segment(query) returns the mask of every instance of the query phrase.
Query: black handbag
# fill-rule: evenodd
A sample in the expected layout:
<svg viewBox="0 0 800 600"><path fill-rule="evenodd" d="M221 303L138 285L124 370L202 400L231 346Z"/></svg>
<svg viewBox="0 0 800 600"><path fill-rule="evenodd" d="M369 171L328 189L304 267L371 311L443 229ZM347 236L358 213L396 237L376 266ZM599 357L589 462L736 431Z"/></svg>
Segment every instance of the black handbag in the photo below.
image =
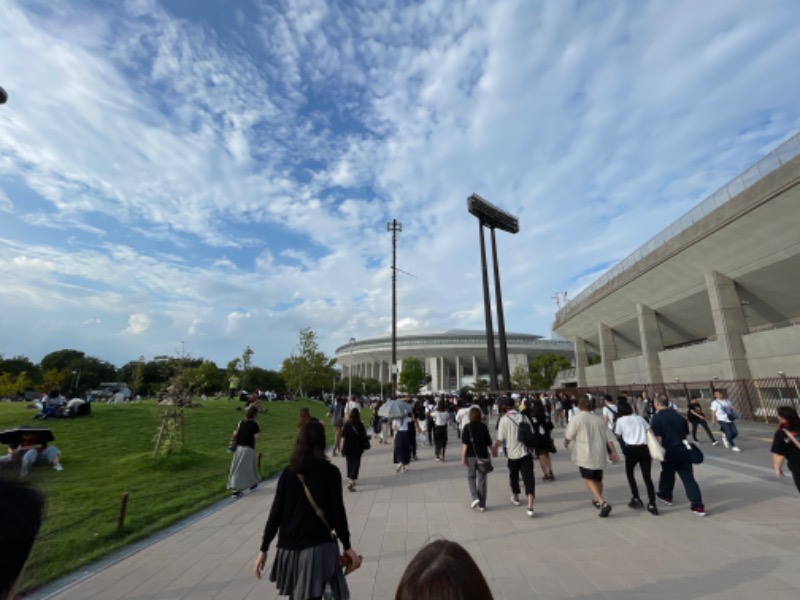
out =
<svg viewBox="0 0 800 600"><path fill-rule="evenodd" d="M685 450L685 458L693 464L699 464L703 463L704 459L703 453L696 444L692 443L685 439L684 438L683 443Z"/></svg>

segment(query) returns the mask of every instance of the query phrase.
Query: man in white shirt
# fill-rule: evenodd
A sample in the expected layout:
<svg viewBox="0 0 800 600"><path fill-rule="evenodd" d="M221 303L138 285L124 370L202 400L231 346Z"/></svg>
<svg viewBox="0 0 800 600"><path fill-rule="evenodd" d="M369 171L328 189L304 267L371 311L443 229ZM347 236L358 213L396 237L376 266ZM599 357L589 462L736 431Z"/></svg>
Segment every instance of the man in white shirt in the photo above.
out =
<svg viewBox="0 0 800 600"><path fill-rule="evenodd" d="M611 395L606 394L604 397L604 406L602 410L602 417L610 431L614 432L615 424L618 413L618 406L615 404Z"/></svg>
<svg viewBox="0 0 800 600"><path fill-rule="evenodd" d="M718 422L723 433L722 439L725 446L736 452L740 452L740 448L736 446L734 441L738 434L738 430L731 416L731 412L735 414L731 401L725 398L722 391L716 390L714 393L714 400L710 405L712 420L712 424Z"/></svg>
<svg viewBox="0 0 800 600"><path fill-rule="evenodd" d="M534 517L535 484L533 458L527 447L518 441L519 422L526 418L516 410L513 400L507 400L505 414L499 419L497 439L495 443L495 449L499 449L505 442L505 451L508 461L510 487L512 492L511 501L516 507L520 505L519 494L520 496L519 476L522 475L527 501L527 517Z"/></svg>
<svg viewBox="0 0 800 600"><path fill-rule="evenodd" d="M469 414L470 410L473 406L477 407L477 405L470 406L461 407L456 414L455 419L457 429L458 433L458 438L461 439L461 435L463 427L467 425L469 421Z"/></svg>

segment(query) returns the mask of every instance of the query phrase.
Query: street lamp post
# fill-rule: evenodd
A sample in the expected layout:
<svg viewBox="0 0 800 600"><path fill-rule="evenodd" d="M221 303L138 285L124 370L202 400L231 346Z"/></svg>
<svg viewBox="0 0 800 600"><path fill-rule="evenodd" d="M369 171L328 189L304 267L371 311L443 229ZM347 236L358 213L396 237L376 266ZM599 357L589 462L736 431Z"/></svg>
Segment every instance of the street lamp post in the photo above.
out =
<svg viewBox="0 0 800 600"><path fill-rule="evenodd" d="M348 400L352 400L352 377L353 355L353 345L356 340L352 336L349 341L350 345L350 353L349 370L348 368L349 373L348 396Z"/></svg>
<svg viewBox="0 0 800 600"><path fill-rule="evenodd" d="M80 378L81 373L81 369L79 368L72 371L72 375L76 375L76 379L74 387L77 390Z"/></svg>

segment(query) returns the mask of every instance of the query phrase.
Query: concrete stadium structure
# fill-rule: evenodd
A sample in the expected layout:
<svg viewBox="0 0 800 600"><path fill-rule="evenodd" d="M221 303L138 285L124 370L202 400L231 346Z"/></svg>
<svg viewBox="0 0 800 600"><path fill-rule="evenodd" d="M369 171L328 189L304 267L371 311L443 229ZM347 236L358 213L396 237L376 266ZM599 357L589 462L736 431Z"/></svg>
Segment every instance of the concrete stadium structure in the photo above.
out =
<svg viewBox="0 0 800 600"><path fill-rule="evenodd" d="M552 330L575 344L575 368L571 383L581 387L659 383L677 381L745 380L800 373L800 197L800 135L794 136L614 267L557 312ZM588 366L588 353L600 354L601 364Z"/></svg>
<svg viewBox="0 0 800 600"><path fill-rule="evenodd" d="M425 391L455 390L472 383L477 379L488 379L488 356L485 332L456 329L397 333L397 368L398 378L402 368L402 362L405 358L414 357L421 361L432 380ZM391 337L386 336L354 341L336 349L337 362L342 368L343 377L348 377L351 371L354 377L373 378L388 384L390 380L391 350ZM552 353L573 360L573 348L571 342L545 339L538 335L515 333L506 333L509 356L509 369L511 373L521 364L527 369L529 361L539 354Z"/></svg>

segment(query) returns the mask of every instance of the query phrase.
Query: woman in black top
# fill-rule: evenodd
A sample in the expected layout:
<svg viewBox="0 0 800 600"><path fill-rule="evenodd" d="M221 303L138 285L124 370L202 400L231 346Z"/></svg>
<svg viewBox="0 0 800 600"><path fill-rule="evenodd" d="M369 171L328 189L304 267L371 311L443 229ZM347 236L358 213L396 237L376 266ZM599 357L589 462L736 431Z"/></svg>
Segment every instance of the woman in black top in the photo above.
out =
<svg viewBox="0 0 800 600"><path fill-rule="evenodd" d="M687 419L691 424L691 430L693 441L698 442L696 434L698 426L699 425L703 427L707 433L713 445L717 445L718 443L713 434L704 415L702 407L698 398L696 397L691 397L687 405Z"/></svg>
<svg viewBox="0 0 800 600"><path fill-rule="evenodd" d="M232 461L229 474L228 489L232 491L231 495L235 497L241 495L242 490L256 488L260 480L257 468L255 449L255 441L260 432L259 424L255 421L258 410L256 406L250 406L247 410L245 418L238 426L236 437L236 449Z"/></svg>
<svg viewBox="0 0 800 600"><path fill-rule="evenodd" d="M261 578L270 544L277 535L277 550L269 578L277 587L280 595L287 595L294 600L308 600L322 597L328 586L335 600L349 600L350 596L346 580L338 559L339 549L333 534L334 530L345 551L345 558L357 565L361 559L351 546L347 517L342 496L341 473L337 467L329 463L325 453L325 429L319 421L311 421L301 428L288 467L280 474L273 503L266 524L260 549L253 568L257 578ZM323 513L318 515L312 505L312 499Z"/></svg>
<svg viewBox="0 0 800 600"><path fill-rule="evenodd" d="M782 406L777 409L780 425L774 435L771 450L773 454L773 465L775 473L778 478L783 478L782 466L785 459L799 493L800 491L800 446L800 419L796 410L789 406Z"/></svg>
<svg viewBox="0 0 800 600"><path fill-rule="evenodd" d="M353 408L349 415L349 419L343 428L342 434L343 438L342 453L346 458L347 473L348 481L348 490L352 492L355 491L356 482L358 479L362 455L365 449L365 440L368 440L367 432L362 422L359 409Z"/></svg>
<svg viewBox="0 0 800 600"><path fill-rule="evenodd" d="M534 426L539 432L537 447L534 448L536 457L538 459L544 475L543 480L552 482L555 478L552 469L552 460L550 454L555 451L555 447L551 433L554 427L541 399L537 397L532 403L531 412L531 420Z"/></svg>
<svg viewBox="0 0 800 600"><path fill-rule="evenodd" d="M477 470L477 458L489 459L491 450L492 442L488 428L482 421L482 411L476 406L472 406L469 412L469 423L462 429L462 464L467 467L467 476L470 494L472 498L471 508L483 512L486 506L487 488L487 474Z"/></svg>

